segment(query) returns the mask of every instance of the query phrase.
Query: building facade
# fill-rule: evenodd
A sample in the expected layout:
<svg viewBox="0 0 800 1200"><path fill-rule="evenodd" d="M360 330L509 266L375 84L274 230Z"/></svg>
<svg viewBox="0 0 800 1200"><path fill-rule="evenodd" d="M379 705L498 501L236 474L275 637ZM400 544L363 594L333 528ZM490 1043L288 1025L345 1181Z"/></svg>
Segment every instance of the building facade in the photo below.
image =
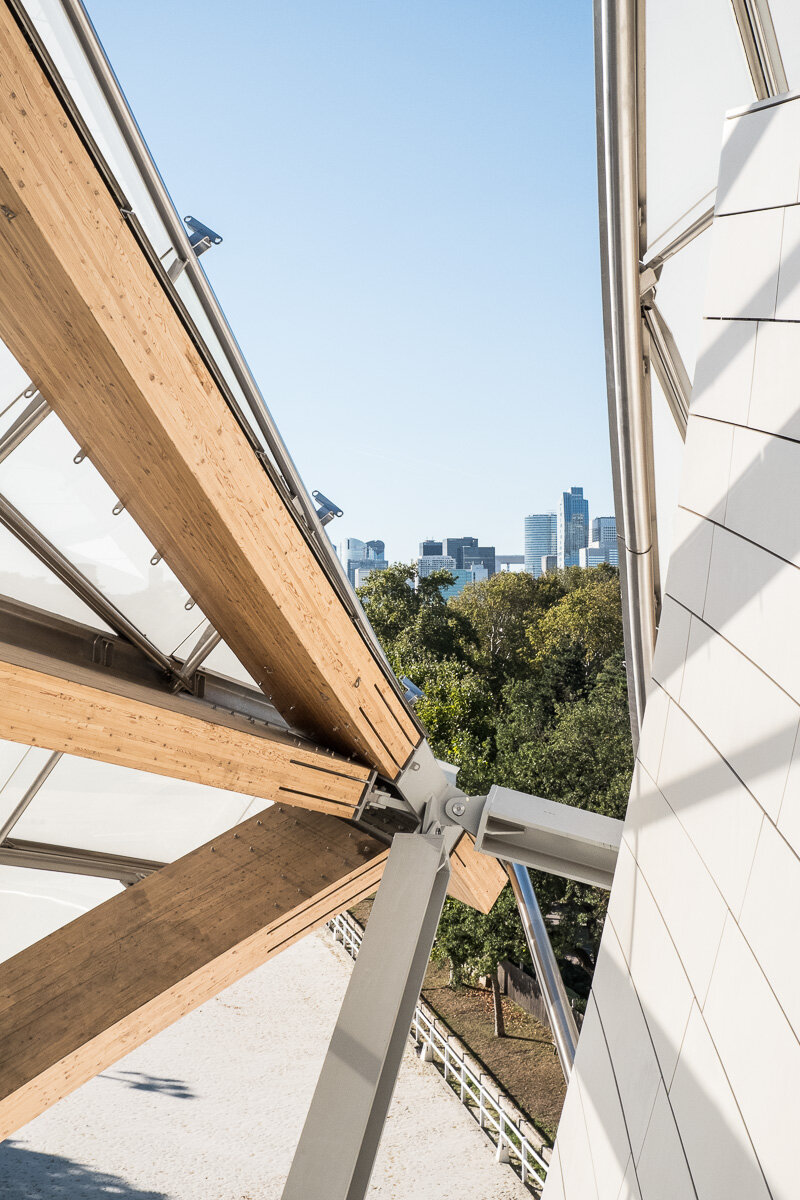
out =
<svg viewBox="0 0 800 1200"><path fill-rule="evenodd" d="M612 516L594 518L591 523L591 545L598 545L608 547L608 561L611 565L618 566L619 562L616 523L616 518Z"/></svg>
<svg viewBox="0 0 800 1200"><path fill-rule="evenodd" d="M385 555L385 543L381 540L362 541L356 538L348 538L340 544L339 555L352 587L358 586L356 575L357 569L362 569L367 571L382 570L386 568L388 564Z"/></svg>
<svg viewBox="0 0 800 1200"><path fill-rule="evenodd" d="M557 551L557 515L555 510L526 516L524 524L524 565L526 571L537 577L542 573L542 558L551 555L555 555Z"/></svg>
<svg viewBox="0 0 800 1200"><path fill-rule="evenodd" d="M425 557L443 555L443 544L442 540L438 540L427 539L419 543L419 557Z"/></svg>
<svg viewBox="0 0 800 1200"><path fill-rule="evenodd" d="M583 495L583 488L572 486L569 492L563 492L558 515L558 536L557 555L559 568L579 565L579 550L589 544L589 509L588 502Z"/></svg>
<svg viewBox="0 0 800 1200"><path fill-rule="evenodd" d="M418 578L425 578L435 571L442 570L456 571L456 563L454 558L449 555L437 554L439 555L420 555L417 560Z"/></svg>

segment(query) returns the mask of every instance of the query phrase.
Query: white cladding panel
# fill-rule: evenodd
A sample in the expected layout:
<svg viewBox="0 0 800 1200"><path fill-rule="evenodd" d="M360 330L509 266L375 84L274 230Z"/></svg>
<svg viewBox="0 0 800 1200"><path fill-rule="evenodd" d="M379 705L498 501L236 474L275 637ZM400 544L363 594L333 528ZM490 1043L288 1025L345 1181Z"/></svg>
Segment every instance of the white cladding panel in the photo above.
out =
<svg viewBox="0 0 800 1200"><path fill-rule="evenodd" d="M796 1131L800 1122L800 972L793 954L800 875L800 664L796 634L800 581L800 406L798 336L800 260L800 102L799 97L727 119L718 190L725 212L715 220L700 347L654 670L628 813L593 992L598 1020L586 1020L566 1104L586 1114L606 1104L602 1129L573 1118L560 1130L557 1144L562 1179L545 1187L545 1199L634 1194L645 1200L669 1198L787 1200L797 1195ZM626 1136L603 1074L609 1055ZM592 1173L586 1193L570 1183Z"/></svg>

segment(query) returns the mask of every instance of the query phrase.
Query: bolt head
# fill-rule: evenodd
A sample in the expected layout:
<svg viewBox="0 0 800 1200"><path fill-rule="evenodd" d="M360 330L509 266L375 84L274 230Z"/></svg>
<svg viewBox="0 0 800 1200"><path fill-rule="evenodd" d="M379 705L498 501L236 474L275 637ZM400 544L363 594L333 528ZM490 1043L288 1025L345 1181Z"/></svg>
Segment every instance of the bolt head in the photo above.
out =
<svg viewBox="0 0 800 1200"><path fill-rule="evenodd" d="M458 802L453 805L452 809L453 815L458 816L462 816L466 810L466 805L462 802Z"/></svg>

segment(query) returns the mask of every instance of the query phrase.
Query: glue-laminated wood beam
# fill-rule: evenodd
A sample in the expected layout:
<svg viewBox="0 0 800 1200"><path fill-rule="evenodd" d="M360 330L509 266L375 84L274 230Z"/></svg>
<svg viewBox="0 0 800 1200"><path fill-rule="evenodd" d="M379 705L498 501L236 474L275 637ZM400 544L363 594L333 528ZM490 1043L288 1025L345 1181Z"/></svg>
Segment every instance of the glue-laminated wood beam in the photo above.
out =
<svg viewBox="0 0 800 1200"><path fill-rule="evenodd" d="M422 735L351 620L275 486L265 472L44 71L6 4L0 0L0 335L132 515L258 683L290 721L324 743L354 753L392 779L396 776Z"/></svg>
<svg viewBox="0 0 800 1200"><path fill-rule="evenodd" d="M388 852L385 847L336 818L274 806L86 913L4 963L0 1005L0 1140L166 1027L377 887Z"/></svg>
<svg viewBox="0 0 800 1200"><path fill-rule="evenodd" d="M203 784L346 817L353 815L371 776L370 769L324 750L220 712L213 722L205 708L181 696L164 696L137 685L104 676L99 672L62 663L0 644L0 738Z"/></svg>

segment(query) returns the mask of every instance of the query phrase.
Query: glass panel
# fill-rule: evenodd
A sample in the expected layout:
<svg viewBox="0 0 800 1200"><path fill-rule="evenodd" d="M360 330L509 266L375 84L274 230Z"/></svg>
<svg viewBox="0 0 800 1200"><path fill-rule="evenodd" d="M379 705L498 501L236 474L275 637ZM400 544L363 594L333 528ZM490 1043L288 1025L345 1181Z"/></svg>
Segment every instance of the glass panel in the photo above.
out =
<svg viewBox="0 0 800 1200"><path fill-rule="evenodd" d="M13 811L51 756L51 751L38 747L16 746L16 750L20 752L16 766L0 790L0 822L4 822ZM0 765L3 757L0 753ZM14 833L18 832L15 824ZM5 742L4 745L14 745Z"/></svg>
<svg viewBox="0 0 800 1200"><path fill-rule="evenodd" d="M755 97L730 0L662 0L647 5L646 42L647 82L646 98L647 190L648 239L651 245L716 186L724 116L728 109L751 103Z"/></svg>
<svg viewBox="0 0 800 1200"><path fill-rule="evenodd" d="M151 565L154 548L126 511L114 516L116 497L87 458L77 466L72 460L80 448L55 415L51 415L0 466L0 491L161 649L169 653L203 621L203 613L197 606L185 607L191 599L164 561ZM46 608L44 601L32 601Z"/></svg>
<svg viewBox="0 0 800 1200"><path fill-rule="evenodd" d="M769 0L770 8L790 91L800 88L800 6L796 0Z"/></svg>
<svg viewBox="0 0 800 1200"><path fill-rule="evenodd" d="M114 881L35 870L0 866L0 960L4 961L122 890L122 886Z"/></svg>
<svg viewBox="0 0 800 1200"><path fill-rule="evenodd" d="M63 757L14 829L16 837L161 861L171 861L209 840L216 834L239 823L252 800L249 796L171 779L148 773L70 756ZM258 800L259 808L268 808L268 801Z"/></svg>
<svg viewBox="0 0 800 1200"><path fill-rule="evenodd" d="M0 594L18 601L108 632L112 631L89 608L4 527L0 525Z"/></svg>

